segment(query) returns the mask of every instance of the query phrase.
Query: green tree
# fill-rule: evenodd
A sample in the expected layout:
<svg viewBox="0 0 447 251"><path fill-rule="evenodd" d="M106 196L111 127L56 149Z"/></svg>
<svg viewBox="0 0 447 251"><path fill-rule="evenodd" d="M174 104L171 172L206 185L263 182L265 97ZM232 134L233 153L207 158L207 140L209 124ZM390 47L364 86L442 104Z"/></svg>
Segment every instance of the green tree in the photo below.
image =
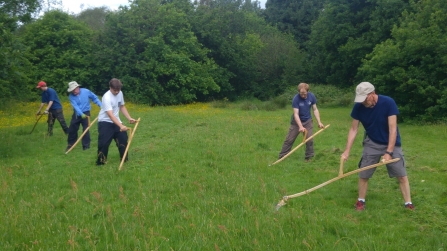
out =
<svg viewBox="0 0 447 251"><path fill-rule="evenodd" d="M215 62L225 69L225 74L230 77L229 85L221 86L222 90L218 98L227 97L231 99L236 99L240 97L253 97L264 99L280 94L285 90L284 85L290 85L289 81L296 76L296 69L300 69L301 65L299 62L302 58L299 52L298 45L286 35L282 34L276 29L266 24L256 10L245 10L238 1L212 1L198 6L195 13L191 17L194 31L200 42L209 49L208 57L213 58Z"/></svg>
<svg viewBox="0 0 447 251"><path fill-rule="evenodd" d="M228 81L220 73L220 67L207 57L207 51L197 40L192 31L187 17L185 8L192 10L192 4L185 1L176 1L163 4L156 0L136 0L128 7L124 7L119 11L108 16L104 33L102 35L103 46L97 55L101 66L102 75L108 78L115 77L119 78L125 83L126 93L135 101L151 104L176 104L193 102L213 93L220 91L219 83Z"/></svg>
<svg viewBox="0 0 447 251"><path fill-rule="evenodd" d="M303 81L307 81L303 77L303 65L305 57L298 47L299 47L297 43L292 36L279 32L275 27L266 26L260 36L260 40L262 43L262 47L255 55L254 61L255 69L258 74L251 88L252 88L254 96L262 100L265 100L279 95L285 92L291 85L295 85Z"/></svg>
<svg viewBox="0 0 447 251"><path fill-rule="evenodd" d="M23 23L29 23L32 19L33 15L40 10L41 6L41 0L0 0L0 22L4 22L7 21L10 27L18 25L17 21L18 22Z"/></svg>
<svg viewBox="0 0 447 251"><path fill-rule="evenodd" d="M78 20L86 23L92 30L97 31L102 30L104 27L107 14L111 11L105 6L101 7L89 8L87 9L82 11L74 17Z"/></svg>
<svg viewBox="0 0 447 251"><path fill-rule="evenodd" d="M301 47L305 47L305 45L308 40L311 33L311 25L317 20L320 13L322 11L325 0L294 0L290 1L276 0L267 0L264 15L268 23L269 23L275 26L280 30L292 34Z"/></svg>
<svg viewBox="0 0 447 251"><path fill-rule="evenodd" d="M29 79L26 73L30 66L30 63L24 55L27 49L24 45L19 42L14 34L10 31L9 27L6 27L0 22L0 99L4 99L12 97L23 99L29 98L31 92L27 85Z"/></svg>
<svg viewBox="0 0 447 251"><path fill-rule="evenodd" d="M40 2L37 0L0 0L0 99L11 97L20 98L29 98L30 91L27 87L28 77L27 72L30 66L29 62L25 55L27 49L17 38L16 34L19 24L25 24L32 21L32 17L40 7Z"/></svg>
<svg viewBox="0 0 447 251"><path fill-rule="evenodd" d="M350 86L358 82L355 78L357 70L366 54L371 53L375 45L390 37L390 31L393 25L398 23L398 19L403 10L407 7L406 0L339 0L329 2L324 6L324 10L320 15L318 19L313 26L308 48L309 54L309 61L307 70L309 77L314 82L326 83L344 86Z"/></svg>
<svg viewBox="0 0 447 251"><path fill-rule="evenodd" d="M359 70L359 77L369 80L376 85L379 92L394 97L400 108L403 118L419 121L432 121L445 120L447 112L447 48L446 44L447 38L447 2L442 0L423 0L412 3L412 10L404 13L401 24L392 30L392 38L376 46L373 52L369 54L363 65Z"/></svg>
<svg viewBox="0 0 447 251"><path fill-rule="evenodd" d="M92 31L83 23L77 21L72 17L66 13L59 11L45 12L44 16L33 23L25 26L21 36L22 42L30 48L28 57L33 66L31 76L35 83L40 80L45 81L60 93L66 93L67 82L74 80L86 87L90 87L91 67L92 57L91 59L92 41Z"/></svg>

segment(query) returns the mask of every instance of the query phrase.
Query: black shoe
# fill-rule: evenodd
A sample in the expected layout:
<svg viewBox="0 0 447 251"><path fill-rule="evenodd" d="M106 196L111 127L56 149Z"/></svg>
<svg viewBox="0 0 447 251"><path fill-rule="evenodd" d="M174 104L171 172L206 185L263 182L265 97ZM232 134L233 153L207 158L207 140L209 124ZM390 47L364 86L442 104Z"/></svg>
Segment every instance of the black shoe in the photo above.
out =
<svg viewBox="0 0 447 251"><path fill-rule="evenodd" d="M90 149L90 146L83 146L83 150L87 150Z"/></svg>
<svg viewBox="0 0 447 251"><path fill-rule="evenodd" d="M69 145L68 145L65 151L68 152L66 151L71 150L69 149L73 146Z"/></svg>

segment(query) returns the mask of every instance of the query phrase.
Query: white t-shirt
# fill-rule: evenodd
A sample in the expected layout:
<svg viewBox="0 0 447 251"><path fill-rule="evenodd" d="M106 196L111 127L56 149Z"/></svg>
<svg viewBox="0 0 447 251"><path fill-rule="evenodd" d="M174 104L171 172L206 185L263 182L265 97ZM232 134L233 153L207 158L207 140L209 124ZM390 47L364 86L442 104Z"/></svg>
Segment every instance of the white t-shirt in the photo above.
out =
<svg viewBox="0 0 447 251"><path fill-rule="evenodd" d="M113 123L113 122L110 118L107 113L107 111L112 111L114 116L118 119L121 124L122 122L119 116L120 107L124 105L124 100L122 92L120 91L116 96L112 94L109 89L103 96L102 99L102 104L101 109L98 116L98 121L101 122L106 122Z"/></svg>

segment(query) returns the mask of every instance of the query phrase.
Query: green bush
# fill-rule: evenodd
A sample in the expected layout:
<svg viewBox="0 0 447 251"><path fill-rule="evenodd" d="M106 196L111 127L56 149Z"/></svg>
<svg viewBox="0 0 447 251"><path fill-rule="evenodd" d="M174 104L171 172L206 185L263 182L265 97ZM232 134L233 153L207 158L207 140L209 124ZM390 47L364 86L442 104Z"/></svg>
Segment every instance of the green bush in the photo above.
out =
<svg viewBox="0 0 447 251"><path fill-rule="evenodd" d="M229 105L229 100L226 98L222 99L224 100L216 100L211 102L211 106L215 108L227 108Z"/></svg>
<svg viewBox="0 0 447 251"><path fill-rule="evenodd" d="M249 111L256 110L260 110L260 105L261 107L262 103L260 100L254 99L250 99L252 100L245 100L241 102L239 107L240 107L241 110Z"/></svg>
<svg viewBox="0 0 447 251"><path fill-rule="evenodd" d="M311 84L310 83L310 87L309 91L313 93L317 97L317 106L332 107L344 107L352 105L354 98L355 93L354 88L350 89L346 88L340 88L333 85ZM283 94L278 97L284 100L288 100L289 104L291 104L293 97L298 93L297 86L292 86L286 90Z"/></svg>
<svg viewBox="0 0 447 251"><path fill-rule="evenodd" d="M345 89L341 89L335 86L331 85L320 85L310 85L310 90L316 97L318 106L329 107L345 107L353 105L354 94L354 90ZM241 101L240 106L241 110L256 110L273 111L287 108L291 108L291 103L294 97L297 93L297 86L291 86L282 94L271 99L267 101L261 101L257 99L248 99ZM213 104L214 107L216 107L220 104Z"/></svg>

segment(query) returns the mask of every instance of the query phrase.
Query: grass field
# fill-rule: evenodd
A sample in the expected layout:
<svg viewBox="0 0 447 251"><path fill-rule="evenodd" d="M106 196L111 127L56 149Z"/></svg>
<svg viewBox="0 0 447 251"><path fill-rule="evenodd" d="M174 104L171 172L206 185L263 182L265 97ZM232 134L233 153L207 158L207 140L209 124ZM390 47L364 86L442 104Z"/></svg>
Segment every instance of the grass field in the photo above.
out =
<svg viewBox="0 0 447 251"><path fill-rule="evenodd" d="M21 103L0 111L0 218L0 250L447 250L447 127L443 125L416 126L399 124L405 154L415 211L405 210L397 181L389 178L384 167L379 167L370 183L367 199L367 209L362 212L355 211L353 206L357 197L357 176L353 175L330 184L307 195L292 199L277 212L275 206L283 196L301 192L337 176L350 122L350 108L320 108L322 122L331 126L315 138L315 159L309 163L304 163L304 148L300 148L288 158L276 165L268 166L276 160L289 126L291 108L272 111L240 109L240 104L230 104L223 108L215 108L210 104L196 104L168 107L149 107L127 104L131 116L141 120L130 148L129 161L118 172L119 156L116 147L111 144L107 165L96 167L97 128L92 128L92 148L84 152L80 145L65 155L66 139L57 121L53 137L45 137L46 125L44 118L38 123L34 132L30 135L35 119L33 113L38 109L39 103ZM359 134L345 166L345 172L355 170L361 154L361 138ZM64 102L64 114L69 123L71 113L70 105ZM95 106L92 113L95 118L99 110Z"/></svg>

